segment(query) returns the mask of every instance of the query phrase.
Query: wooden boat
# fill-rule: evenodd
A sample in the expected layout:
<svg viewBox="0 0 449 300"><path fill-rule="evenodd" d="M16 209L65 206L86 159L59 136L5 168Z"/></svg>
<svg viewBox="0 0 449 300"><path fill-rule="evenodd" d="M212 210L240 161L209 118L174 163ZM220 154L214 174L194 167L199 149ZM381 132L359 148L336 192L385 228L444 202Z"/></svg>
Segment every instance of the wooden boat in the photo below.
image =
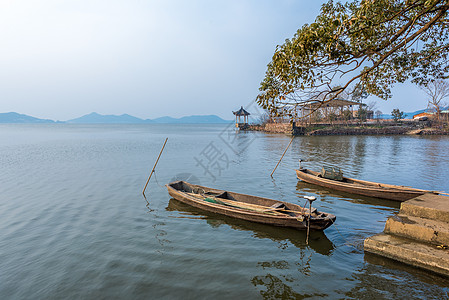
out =
<svg viewBox="0 0 449 300"><path fill-rule="evenodd" d="M309 217L309 209L291 203L254 196L210 188L181 181L176 181L166 185L169 193L174 199L203 210L232 217L249 221L284 227L290 227L302 230L307 229ZM337 217L328 213L318 212L316 208L312 208L310 216L310 230L323 230L332 225Z"/></svg>
<svg viewBox="0 0 449 300"><path fill-rule="evenodd" d="M348 178L343 176L341 181L323 178L319 172L315 172L304 168L296 169L297 178L303 181L328 188L350 193L385 199L400 201L405 201L418 196L428 193L438 194L438 192L431 191L412 188L410 187L385 184Z"/></svg>
<svg viewBox="0 0 449 300"><path fill-rule="evenodd" d="M299 249L303 249L308 244L305 244L306 235L305 231L298 232L295 228L281 228L274 226L252 222L242 222L241 220L220 215L205 211L171 198L166 208L167 211L175 211L180 213L179 218L185 218L209 220L213 218L214 222L207 222L209 226L217 227L222 225L226 225L235 230L250 232L252 236L258 239L269 239L276 242L281 243L287 242L293 245ZM308 245L311 248L316 252L323 255L330 255L337 247L329 240L324 231L319 231L315 230L310 233L311 234Z"/></svg>

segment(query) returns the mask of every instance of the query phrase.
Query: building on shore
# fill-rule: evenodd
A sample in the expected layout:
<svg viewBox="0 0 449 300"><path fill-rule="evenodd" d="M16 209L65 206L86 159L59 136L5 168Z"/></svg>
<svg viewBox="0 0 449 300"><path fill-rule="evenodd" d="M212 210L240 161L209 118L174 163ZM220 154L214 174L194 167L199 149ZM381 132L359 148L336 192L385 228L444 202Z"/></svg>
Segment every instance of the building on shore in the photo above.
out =
<svg viewBox="0 0 449 300"><path fill-rule="evenodd" d="M427 112L422 112L424 113L418 113L420 114L413 115L413 119L416 120L424 120L428 118L433 116L435 114Z"/></svg>
<svg viewBox="0 0 449 300"><path fill-rule="evenodd" d="M318 100L302 104L295 105L295 112L294 121L295 123L304 125L326 123L349 123L353 120L358 119L374 119L374 113L372 110L368 110L366 104L359 102L337 98L327 102L323 102ZM273 121L277 123L282 123L286 121L282 118L275 118Z"/></svg>

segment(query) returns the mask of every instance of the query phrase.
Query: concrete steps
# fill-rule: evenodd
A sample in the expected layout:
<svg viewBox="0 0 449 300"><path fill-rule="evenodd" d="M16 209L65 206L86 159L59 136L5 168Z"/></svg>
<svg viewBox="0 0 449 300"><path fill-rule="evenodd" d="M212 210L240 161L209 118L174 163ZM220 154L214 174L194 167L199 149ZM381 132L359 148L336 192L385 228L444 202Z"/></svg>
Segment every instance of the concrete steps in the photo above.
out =
<svg viewBox="0 0 449 300"><path fill-rule="evenodd" d="M449 223L449 197L445 196L430 194L424 194L424 195L417 197L402 203L400 212L405 215L419 217L434 220L443 221Z"/></svg>
<svg viewBox="0 0 449 300"><path fill-rule="evenodd" d="M418 267L430 270L437 273L449 276L449 251L447 250L437 248L436 246L417 242L414 240L383 233L381 233L374 236L367 238L364 243L365 250L369 252L393 259L405 263Z"/></svg>
<svg viewBox="0 0 449 300"><path fill-rule="evenodd" d="M387 221L385 226L384 233L404 237L431 244L440 245L449 245L449 223L430 219L406 215L401 212L400 214L390 217Z"/></svg>
<svg viewBox="0 0 449 300"><path fill-rule="evenodd" d="M415 198L402 203L399 214L391 217L387 220L385 227L384 232L368 238L364 242L364 247L365 251L380 255L418 267L430 270L445 275L449 276L449 233L449 197L431 194L430 193Z"/></svg>

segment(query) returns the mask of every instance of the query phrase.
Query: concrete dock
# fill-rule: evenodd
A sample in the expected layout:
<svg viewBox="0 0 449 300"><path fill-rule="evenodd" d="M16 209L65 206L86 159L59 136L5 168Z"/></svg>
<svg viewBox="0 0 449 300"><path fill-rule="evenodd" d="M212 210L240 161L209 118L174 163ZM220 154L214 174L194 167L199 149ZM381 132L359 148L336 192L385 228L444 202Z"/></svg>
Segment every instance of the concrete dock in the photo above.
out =
<svg viewBox="0 0 449 300"><path fill-rule="evenodd" d="M365 251L386 257L441 274L449 276L449 197L431 194L425 194L402 203L398 214L389 218L386 223L384 232L368 238L364 241L364 249Z"/></svg>

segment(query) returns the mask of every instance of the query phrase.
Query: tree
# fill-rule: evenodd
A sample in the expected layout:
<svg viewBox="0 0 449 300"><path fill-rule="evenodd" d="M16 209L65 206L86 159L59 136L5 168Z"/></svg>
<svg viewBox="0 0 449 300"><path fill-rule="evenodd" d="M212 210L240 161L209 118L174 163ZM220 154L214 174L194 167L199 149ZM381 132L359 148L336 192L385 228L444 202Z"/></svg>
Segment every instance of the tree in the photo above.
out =
<svg viewBox="0 0 449 300"><path fill-rule="evenodd" d="M434 80L422 85L421 88L427 95L429 97L428 102L428 109L435 112L438 120L440 119L440 112L448 105L442 101L449 96L449 82L442 80Z"/></svg>
<svg viewBox="0 0 449 300"><path fill-rule="evenodd" d="M347 109L343 111L342 116L345 121L348 121L352 119L353 118L353 114L349 109L348 111Z"/></svg>
<svg viewBox="0 0 449 300"><path fill-rule="evenodd" d="M329 0L322 8L314 23L305 25L299 29L292 39L287 39L283 45L278 46L269 64L256 101L262 107L268 110L271 115L275 115L281 110L284 115L292 118L297 117L297 109L317 100L323 104L341 96L344 91L350 91L356 97L374 95L386 100L391 97L390 89L393 84L411 79L414 83L423 84L434 79L447 77L449 73L449 22L448 18L449 0L353 0L343 4Z"/></svg>
<svg viewBox="0 0 449 300"><path fill-rule="evenodd" d="M328 119L332 124L332 122L337 120L338 119L338 115L333 111L329 113L327 117L328 117Z"/></svg>
<svg viewBox="0 0 449 300"><path fill-rule="evenodd" d="M270 123L271 119L270 115L267 113L265 112L259 116L259 118L258 123L262 125L264 125L268 123Z"/></svg>
<svg viewBox="0 0 449 300"><path fill-rule="evenodd" d="M404 112L403 112L398 109L393 109L393 111L391 113L395 122L399 121L397 120L403 119L404 115Z"/></svg>
<svg viewBox="0 0 449 300"><path fill-rule="evenodd" d="M365 108L360 107L357 112L357 118L361 121L366 121L367 119L367 109Z"/></svg>
<svg viewBox="0 0 449 300"><path fill-rule="evenodd" d="M320 111L318 110L314 111L311 115L311 118L312 122L316 123L321 122L323 117Z"/></svg>
<svg viewBox="0 0 449 300"><path fill-rule="evenodd" d="M377 110L375 111L376 119L379 121L381 118L383 113L381 112L383 111Z"/></svg>
<svg viewBox="0 0 449 300"><path fill-rule="evenodd" d="M367 110L370 111L375 112L373 111L377 110L378 106L377 108L377 102L375 101L371 101L367 103Z"/></svg>

